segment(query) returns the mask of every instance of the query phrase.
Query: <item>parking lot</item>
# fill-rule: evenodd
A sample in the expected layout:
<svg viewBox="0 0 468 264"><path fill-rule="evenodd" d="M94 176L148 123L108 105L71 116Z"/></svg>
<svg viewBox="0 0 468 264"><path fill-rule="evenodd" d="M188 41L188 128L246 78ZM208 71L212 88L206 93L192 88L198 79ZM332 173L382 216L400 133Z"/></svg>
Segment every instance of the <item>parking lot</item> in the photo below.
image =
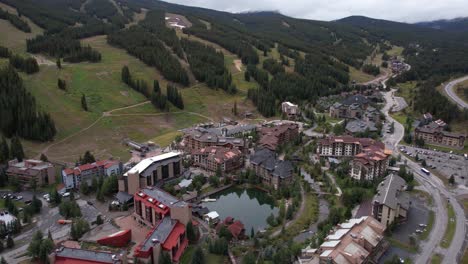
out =
<svg viewBox="0 0 468 264"><path fill-rule="evenodd" d="M407 221L398 225L395 229L392 234L392 238L399 241L409 245L410 235L416 235L425 229L424 225L427 225L429 216L429 209L424 199L416 195L412 194L411 197L411 202L410 209L408 213ZM387 260L391 259L393 255L397 255L401 258L405 259L414 257L412 253L405 250L394 246L391 246L380 259L378 263L383 263Z"/></svg>
<svg viewBox="0 0 468 264"><path fill-rule="evenodd" d="M468 161L461 155L439 151L414 147L410 146L404 146L400 145L400 150L408 155L413 158L415 158L417 153L419 160L426 160L426 169L431 169L435 170L442 175L448 179L453 175L457 184L461 184L467 186L468 174Z"/></svg>

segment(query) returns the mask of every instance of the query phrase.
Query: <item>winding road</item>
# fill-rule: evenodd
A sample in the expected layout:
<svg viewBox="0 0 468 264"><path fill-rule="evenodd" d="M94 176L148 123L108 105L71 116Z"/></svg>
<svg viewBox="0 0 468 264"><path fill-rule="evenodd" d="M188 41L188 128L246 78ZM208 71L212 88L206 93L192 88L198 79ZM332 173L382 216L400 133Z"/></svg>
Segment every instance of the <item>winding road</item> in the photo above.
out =
<svg viewBox="0 0 468 264"><path fill-rule="evenodd" d="M421 166L409 159L405 155L401 155L402 159L413 172L416 179L427 192L431 194L434 200L435 223L428 239L420 244L420 250L415 259L415 264L423 264L430 263L433 255L437 252L444 257L442 263L453 264L458 262L461 253L463 253L466 230L466 218L463 208L458 202L456 198L456 193L448 190L440 179L434 176L427 176L420 171ZM386 117L387 121L394 122L394 134L385 134L383 140L387 147L393 151L393 155L399 155L398 145L404 135L404 127L389 115L389 111L394 103L396 103L393 95L394 89L392 91L385 93L386 104L382 111ZM443 238L448 221L449 221L445 200L449 201L454 209L456 217L456 227L455 234L449 247L445 249L438 246ZM383 83L385 87L385 81Z"/></svg>
<svg viewBox="0 0 468 264"><path fill-rule="evenodd" d="M458 84L460 83L468 80L468 76L464 76L464 77L459 78L448 83L444 86L444 89L449 98L456 103L459 107L464 108L468 108L468 103L459 97L458 96L454 90L454 87Z"/></svg>

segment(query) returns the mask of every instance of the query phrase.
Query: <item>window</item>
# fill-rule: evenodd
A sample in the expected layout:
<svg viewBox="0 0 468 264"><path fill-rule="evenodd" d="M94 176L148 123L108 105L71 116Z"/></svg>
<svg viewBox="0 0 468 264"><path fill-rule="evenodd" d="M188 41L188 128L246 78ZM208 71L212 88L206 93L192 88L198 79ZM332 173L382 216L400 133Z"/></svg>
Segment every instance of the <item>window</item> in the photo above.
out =
<svg viewBox="0 0 468 264"><path fill-rule="evenodd" d="M146 184L147 186L151 186L152 185L151 182L151 177L147 176L149 177L146 177Z"/></svg>
<svg viewBox="0 0 468 264"><path fill-rule="evenodd" d="M157 174L158 170L156 168L153 172L153 184L156 185L158 179L157 178Z"/></svg>
<svg viewBox="0 0 468 264"><path fill-rule="evenodd" d="M164 165L163 167L162 165L162 179L170 178L169 177L169 169L168 165Z"/></svg>
<svg viewBox="0 0 468 264"><path fill-rule="evenodd" d="M151 223L152 223L152 212L151 207L146 206L145 208L146 220Z"/></svg>
<svg viewBox="0 0 468 264"><path fill-rule="evenodd" d="M180 174L180 162L178 161L176 162L174 162L173 165L174 172L174 176L179 176Z"/></svg>

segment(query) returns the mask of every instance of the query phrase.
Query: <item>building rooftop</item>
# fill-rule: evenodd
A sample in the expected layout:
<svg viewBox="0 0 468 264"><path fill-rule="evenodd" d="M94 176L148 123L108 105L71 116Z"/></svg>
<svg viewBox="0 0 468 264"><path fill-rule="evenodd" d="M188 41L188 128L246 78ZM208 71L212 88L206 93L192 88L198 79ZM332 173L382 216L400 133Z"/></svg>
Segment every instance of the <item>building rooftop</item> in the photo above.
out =
<svg viewBox="0 0 468 264"><path fill-rule="evenodd" d="M128 177L128 174L140 174L153 164L159 162L169 159L173 158L180 157L181 153L179 152L174 151L170 152L159 155L153 157L147 158L141 161L131 169L127 172L123 175Z"/></svg>
<svg viewBox="0 0 468 264"><path fill-rule="evenodd" d="M110 252L98 251L89 250L73 248L62 247L57 249L56 249L55 253L57 258L63 258L79 260L86 261L81 263L110 263L115 264L122 263L119 256L115 253ZM70 262L58 260L56 263L64 264L67 263L74 263Z"/></svg>
<svg viewBox="0 0 468 264"><path fill-rule="evenodd" d="M380 183L377 188L377 193L374 197L373 200L385 205L393 209L396 209L399 203L402 208L407 209L409 208L409 197L404 191L406 185L406 181L402 178L392 173L385 178L385 180Z"/></svg>
<svg viewBox="0 0 468 264"><path fill-rule="evenodd" d="M348 97L341 102L343 105L347 105L358 104L358 105L367 104L369 103L369 101L364 95L356 94L358 95L353 95L349 97Z"/></svg>
<svg viewBox="0 0 468 264"><path fill-rule="evenodd" d="M236 148L229 148L217 146L209 146L211 147L206 147L198 150L194 150L192 153L195 155L206 155L214 159L218 164L224 163L224 162L233 158L238 157L242 155L242 152Z"/></svg>
<svg viewBox="0 0 468 264"><path fill-rule="evenodd" d="M351 133L357 133L369 131L370 132L375 132L378 130L375 125L375 123L371 121L355 120L350 120L346 125L346 131L350 132Z"/></svg>
<svg viewBox="0 0 468 264"><path fill-rule="evenodd" d="M169 236L176 226L178 222L177 220L173 220L168 216L162 219L147 237L143 243L142 244L140 250L144 251L148 251L151 247L152 248L155 243L159 243L164 244Z"/></svg>
<svg viewBox="0 0 468 264"><path fill-rule="evenodd" d="M349 220L337 226L333 233L327 236L324 243L318 248L317 253L319 254L319 258L328 260L332 263L341 263L346 264L350 263L357 264L362 263L372 252L383 239L383 234L385 230L385 226L372 217L368 216Z"/></svg>
<svg viewBox="0 0 468 264"><path fill-rule="evenodd" d="M285 161L277 160L275 152L266 148L262 148L257 150L254 154L250 156L250 163L255 164L253 165L261 166L270 171L272 171L273 176L283 178L287 178L292 176L293 168L293 164L289 161Z"/></svg>
<svg viewBox="0 0 468 264"><path fill-rule="evenodd" d="M147 188L143 188L136 194L140 196L141 192L142 193L156 200L166 206L170 208L175 207L184 207L189 205L186 202L182 201L168 193L158 188L154 187L145 187Z"/></svg>

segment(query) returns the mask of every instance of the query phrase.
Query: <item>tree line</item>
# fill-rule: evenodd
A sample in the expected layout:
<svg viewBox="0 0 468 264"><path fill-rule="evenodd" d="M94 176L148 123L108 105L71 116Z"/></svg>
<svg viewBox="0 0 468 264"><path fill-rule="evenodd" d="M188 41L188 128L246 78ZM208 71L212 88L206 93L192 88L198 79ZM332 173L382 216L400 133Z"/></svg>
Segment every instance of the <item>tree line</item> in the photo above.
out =
<svg viewBox="0 0 468 264"><path fill-rule="evenodd" d="M263 69L267 70L270 74L275 75L278 73L286 72L282 64L277 62L275 59L270 58L263 60Z"/></svg>
<svg viewBox="0 0 468 264"><path fill-rule="evenodd" d="M186 86L190 83L186 72L182 67L177 59L172 55L155 35L150 33L140 26L132 26L131 28L112 33L107 38L109 44L122 48L132 55L135 56L150 66L155 66L162 74L168 80L179 83Z"/></svg>
<svg viewBox="0 0 468 264"><path fill-rule="evenodd" d="M364 64L361 68L362 71L368 74L370 74L374 76L376 76L380 74L380 70L379 66L378 66L371 64Z"/></svg>
<svg viewBox="0 0 468 264"><path fill-rule="evenodd" d="M182 47L185 52L192 71L198 81L205 82L210 88L215 87L220 88L232 94L236 92L237 88L232 83L232 77L225 65L224 60L224 56L221 51L217 51L212 47L196 41L192 41L185 39L181 40Z"/></svg>
<svg viewBox="0 0 468 264"><path fill-rule="evenodd" d="M93 49L89 46L82 46L78 39L72 39L68 37L58 34L52 35L41 35L34 38L26 40L27 47L27 51L33 53L44 53L49 55L53 57L63 57L63 60L74 63L83 61L98 62L101 60L101 54L97 51Z"/></svg>
<svg viewBox="0 0 468 264"><path fill-rule="evenodd" d="M42 141L47 141L52 139L56 135L56 130L54 122L48 113L39 110L36 104L35 98L26 90L20 77L16 71L11 67L5 67L0 70L0 131L9 138L15 135L28 139Z"/></svg>
<svg viewBox="0 0 468 264"><path fill-rule="evenodd" d="M181 44L176 34L175 30L166 26L165 16L165 12L162 10L154 10L147 12L145 19L139 22L139 25L155 35L159 39L169 46L176 55L181 59L185 59Z"/></svg>
<svg viewBox="0 0 468 264"><path fill-rule="evenodd" d="M112 24L117 26L121 28L125 26L125 24L129 22L128 18L120 14L115 6L110 1L106 0L93 0L88 2L85 6L85 10L89 15L97 17L101 19L105 19Z"/></svg>
<svg viewBox="0 0 468 264"><path fill-rule="evenodd" d="M6 11L1 8L0 9L0 19L4 19L9 21L13 26L20 30L24 32L29 33L31 32L31 29L28 23L17 16Z"/></svg>
<svg viewBox="0 0 468 264"><path fill-rule="evenodd" d="M172 103L172 104L180 109L184 109L184 104L181 92L174 85L168 84L167 87L167 97L168 101Z"/></svg>
<svg viewBox="0 0 468 264"><path fill-rule="evenodd" d="M25 58L19 55L15 54L12 53L8 48L1 46L0 47L0 57L3 58L8 58L9 60L9 64L18 70L24 72L28 74L31 74L39 71L39 66L35 58L29 57Z"/></svg>
<svg viewBox="0 0 468 264"><path fill-rule="evenodd" d="M246 36L228 27L215 24L211 24L211 29L208 30L205 24L202 23L197 20L190 21L193 23L192 27L183 29L184 33L191 35L196 35L196 36L218 44L231 52L237 54L244 64L258 64L259 60L259 57L256 51L249 42L246 38Z"/></svg>

